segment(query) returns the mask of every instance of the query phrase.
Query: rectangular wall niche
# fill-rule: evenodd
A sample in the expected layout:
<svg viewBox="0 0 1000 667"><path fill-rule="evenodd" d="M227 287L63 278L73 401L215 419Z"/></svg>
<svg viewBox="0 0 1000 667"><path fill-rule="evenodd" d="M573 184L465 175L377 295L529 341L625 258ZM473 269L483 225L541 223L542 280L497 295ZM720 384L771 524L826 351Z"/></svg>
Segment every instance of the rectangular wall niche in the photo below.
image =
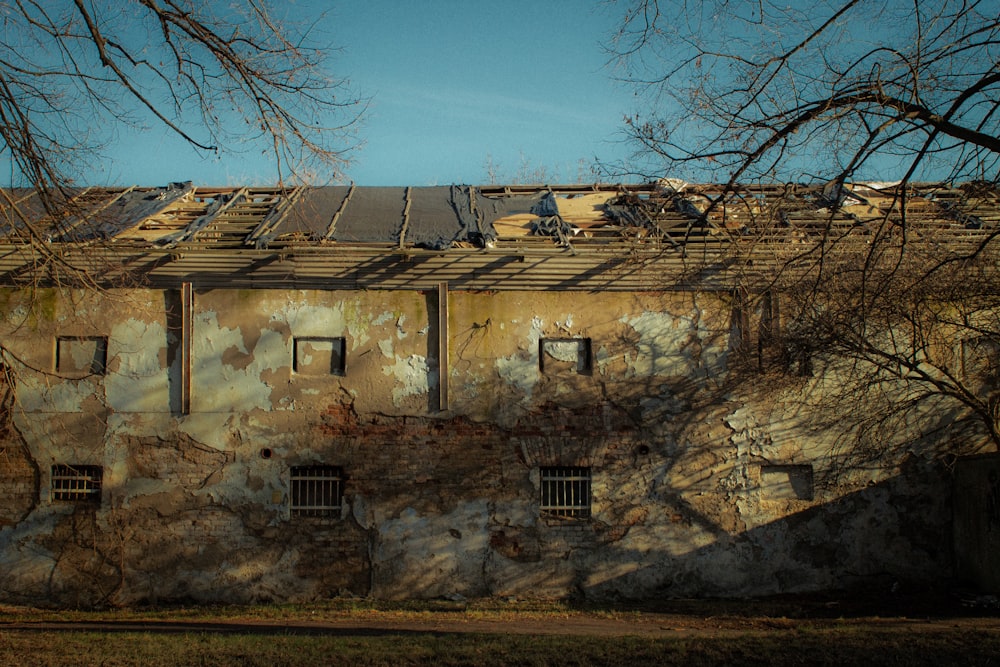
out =
<svg viewBox="0 0 1000 667"><path fill-rule="evenodd" d="M574 518L588 518L591 513L591 470L587 467L541 467L540 472L540 509L542 513L551 516Z"/></svg>
<svg viewBox="0 0 1000 667"><path fill-rule="evenodd" d="M811 465L761 465L760 470L761 497L765 500L813 500L813 469Z"/></svg>
<svg viewBox="0 0 1000 667"><path fill-rule="evenodd" d="M56 464L51 467L51 497L52 501L69 502L83 502L95 504L101 504L102 466Z"/></svg>
<svg viewBox="0 0 1000 667"><path fill-rule="evenodd" d="M341 467L325 465L293 466L290 472L290 509L292 517L323 517L332 516L339 512L342 503L343 491L343 475Z"/></svg>
<svg viewBox="0 0 1000 667"><path fill-rule="evenodd" d="M344 376L346 369L346 339L342 337L297 337L294 341L294 350L293 369L296 373L306 375L333 375Z"/></svg>
<svg viewBox="0 0 1000 667"><path fill-rule="evenodd" d="M961 351L962 373L966 380L978 380L984 384L983 389L992 389L1000 385L1000 341L987 336L961 340Z"/></svg>
<svg viewBox="0 0 1000 667"><path fill-rule="evenodd" d="M61 336L56 338L55 363L55 369L57 373L69 375L102 375L106 374L108 341L107 337L101 336L85 336L81 337Z"/></svg>
<svg viewBox="0 0 1000 667"><path fill-rule="evenodd" d="M591 338L541 338L539 342L539 366L542 373L551 375L565 373L590 374L592 369L591 352Z"/></svg>

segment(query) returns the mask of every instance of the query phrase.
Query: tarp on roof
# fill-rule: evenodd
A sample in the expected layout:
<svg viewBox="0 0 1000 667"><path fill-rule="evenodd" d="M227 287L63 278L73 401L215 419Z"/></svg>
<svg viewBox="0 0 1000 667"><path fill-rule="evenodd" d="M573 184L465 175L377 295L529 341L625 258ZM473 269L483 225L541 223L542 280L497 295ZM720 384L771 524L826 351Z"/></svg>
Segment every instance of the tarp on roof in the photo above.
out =
<svg viewBox="0 0 1000 667"><path fill-rule="evenodd" d="M403 222L403 214L405 206L405 187L361 187L355 189L333 231L332 239L341 242L370 242L397 243ZM328 211L332 215L335 211Z"/></svg>
<svg viewBox="0 0 1000 667"><path fill-rule="evenodd" d="M351 190L352 186L328 186L305 188L282 222L274 229L267 239L261 239L265 243L272 238L280 236L304 235L310 240L319 240L324 238L335 214L340 209Z"/></svg>
<svg viewBox="0 0 1000 667"><path fill-rule="evenodd" d="M515 225L523 224L527 221L550 215L548 202L550 193L546 191L536 193L498 197L488 197L475 188L475 199L476 215L479 225L485 230L486 240L493 240L499 235L495 225L500 220L515 221Z"/></svg>
<svg viewBox="0 0 1000 667"><path fill-rule="evenodd" d="M368 187L332 186L307 189L294 205L286 219L269 238L305 232L312 239L327 238L332 241L346 243L399 243L402 234L404 245L438 249L445 249L457 243L466 243L480 247L496 238L493 222L501 218L520 213L538 215L533 211L545 197L545 193L487 198L476 187L457 186L403 187Z"/></svg>

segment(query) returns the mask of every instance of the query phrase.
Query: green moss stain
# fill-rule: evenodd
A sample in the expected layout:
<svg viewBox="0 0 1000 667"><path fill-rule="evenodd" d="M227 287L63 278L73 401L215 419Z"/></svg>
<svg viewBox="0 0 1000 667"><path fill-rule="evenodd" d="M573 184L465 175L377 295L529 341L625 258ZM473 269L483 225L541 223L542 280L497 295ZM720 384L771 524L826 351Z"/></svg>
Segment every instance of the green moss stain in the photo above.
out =
<svg viewBox="0 0 1000 667"><path fill-rule="evenodd" d="M20 329L35 332L51 329L51 324L56 321L61 310L61 301L60 292L53 288L32 288L20 290L14 289L0 291L0 316L6 325Z"/></svg>

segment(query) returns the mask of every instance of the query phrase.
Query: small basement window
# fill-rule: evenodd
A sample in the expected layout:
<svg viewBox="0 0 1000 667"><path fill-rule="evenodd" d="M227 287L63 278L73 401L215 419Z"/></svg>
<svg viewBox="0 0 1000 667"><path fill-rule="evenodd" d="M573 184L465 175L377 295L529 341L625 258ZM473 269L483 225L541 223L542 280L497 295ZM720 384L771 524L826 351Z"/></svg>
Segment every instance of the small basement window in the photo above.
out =
<svg viewBox="0 0 1000 667"><path fill-rule="evenodd" d="M565 373L590 374L592 369L591 338L542 338L539 342L539 368L542 373L550 375Z"/></svg>
<svg viewBox="0 0 1000 667"><path fill-rule="evenodd" d="M550 516L577 518L588 518L591 513L591 471L589 467L542 467L540 471L541 475L540 500L540 509L543 514Z"/></svg>
<svg viewBox="0 0 1000 667"><path fill-rule="evenodd" d="M101 500L102 472L102 466L57 464L52 466L51 473L51 500L62 502L83 502L95 504L100 504Z"/></svg>
<svg viewBox="0 0 1000 667"><path fill-rule="evenodd" d="M760 470L760 482L762 498L766 500L812 500L814 492L813 469L811 465L761 465Z"/></svg>
<svg viewBox="0 0 1000 667"><path fill-rule="evenodd" d="M345 375L346 338L340 337L326 338L322 337L299 337L294 340L293 372L305 375Z"/></svg>
<svg viewBox="0 0 1000 667"><path fill-rule="evenodd" d="M105 375L107 366L108 339L104 336L61 336L56 338L55 369L57 373L72 375Z"/></svg>
<svg viewBox="0 0 1000 667"><path fill-rule="evenodd" d="M324 465L292 466L290 478L291 487L290 500L290 509L292 517L324 517L339 514L342 503L344 478L341 467Z"/></svg>

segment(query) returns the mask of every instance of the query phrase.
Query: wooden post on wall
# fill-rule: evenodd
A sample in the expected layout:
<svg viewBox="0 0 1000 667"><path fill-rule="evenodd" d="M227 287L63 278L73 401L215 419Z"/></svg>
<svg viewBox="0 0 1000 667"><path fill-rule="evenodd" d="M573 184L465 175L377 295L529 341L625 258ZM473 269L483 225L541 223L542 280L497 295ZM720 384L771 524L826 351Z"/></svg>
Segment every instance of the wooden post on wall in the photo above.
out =
<svg viewBox="0 0 1000 667"><path fill-rule="evenodd" d="M439 372L439 411L449 410L448 383L449 370L448 321L448 282L441 282L438 286L438 340Z"/></svg>
<svg viewBox="0 0 1000 667"><path fill-rule="evenodd" d="M191 409L192 361L193 319L193 290L191 282L183 282L181 290L182 318L181 329L181 352L182 360L181 377L182 381L181 388L181 413L185 415L190 414Z"/></svg>

